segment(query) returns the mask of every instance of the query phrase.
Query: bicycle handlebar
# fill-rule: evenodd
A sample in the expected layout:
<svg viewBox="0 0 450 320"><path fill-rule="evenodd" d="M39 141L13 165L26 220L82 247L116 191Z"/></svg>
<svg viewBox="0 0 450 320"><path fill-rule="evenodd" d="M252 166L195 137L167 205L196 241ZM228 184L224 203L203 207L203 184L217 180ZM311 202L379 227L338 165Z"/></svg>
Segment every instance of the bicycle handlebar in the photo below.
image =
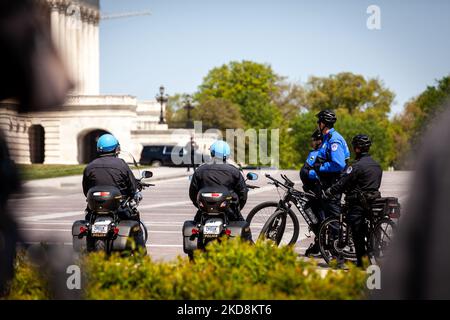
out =
<svg viewBox="0 0 450 320"><path fill-rule="evenodd" d="M265 175L268 179L273 181L274 182L269 182L269 184L273 184L277 187L282 187L289 191L289 192L293 192L297 193L301 196L307 196L315 198L319 197L315 194L310 192L303 192L295 189L294 186L294 182L289 179L286 175L282 174L281 175L284 180L286 180L287 184L285 184L266 173Z"/></svg>
<svg viewBox="0 0 450 320"><path fill-rule="evenodd" d="M274 178L268 174L266 173L265 175L268 179L273 181L273 184L277 187L281 186L282 187L287 188L285 189L290 189L293 187L288 185L287 185L278 180Z"/></svg>

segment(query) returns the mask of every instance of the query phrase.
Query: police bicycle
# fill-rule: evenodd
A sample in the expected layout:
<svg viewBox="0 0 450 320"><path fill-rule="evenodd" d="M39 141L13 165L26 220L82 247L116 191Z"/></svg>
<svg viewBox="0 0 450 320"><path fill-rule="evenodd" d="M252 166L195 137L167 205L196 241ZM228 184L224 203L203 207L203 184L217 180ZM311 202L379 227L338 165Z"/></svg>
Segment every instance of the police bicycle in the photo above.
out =
<svg viewBox="0 0 450 320"><path fill-rule="evenodd" d="M370 263L378 265L385 256L395 234L397 225L394 219L399 219L400 215L400 205L397 198L390 197L376 199L369 204L366 201L363 205L366 211L363 222L366 232L365 242L366 250ZM324 260L329 264L332 260L336 260L341 264L347 261L353 261L357 258L353 248L353 243L351 231L346 222L346 217L348 210L348 204L344 203L339 217L330 217L324 220L320 227L318 236L319 242L319 249Z"/></svg>
<svg viewBox="0 0 450 320"><path fill-rule="evenodd" d="M284 191L284 195L280 197L280 201L269 201L261 203L252 209L247 216L246 220L250 225L253 239L267 239L271 240L277 245L291 245L295 244L298 238L300 230L300 223L295 213L291 208L293 203L298 210L306 222L310 230L319 222L311 207L312 201L317 200L317 195L310 192L302 192L295 189L294 184L286 175L280 174L284 182L274 178L268 174L264 175L271 181L267 183L276 186L278 193L280 189Z"/></svg>

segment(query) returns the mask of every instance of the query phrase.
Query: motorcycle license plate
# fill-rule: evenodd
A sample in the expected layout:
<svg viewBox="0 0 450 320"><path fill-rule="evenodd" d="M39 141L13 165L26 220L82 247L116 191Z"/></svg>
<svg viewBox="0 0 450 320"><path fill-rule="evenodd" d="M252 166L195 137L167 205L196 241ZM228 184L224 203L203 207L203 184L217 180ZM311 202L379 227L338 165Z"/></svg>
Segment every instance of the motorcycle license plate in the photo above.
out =
<svg viewBox="0 0 450 320"><path fill-rule="evenodd" d="M220 230L219 226L210 226L206 225L204 230L204 234L214 235L218 235L220 231Z"/></svg>
<svg viewBox="0 0 450 320"><path fill-rule="evenodd" d="M99 235L105 235L108 231L108 226L106 225L95 225L95 223L92 227L92 234Z"/></svg>

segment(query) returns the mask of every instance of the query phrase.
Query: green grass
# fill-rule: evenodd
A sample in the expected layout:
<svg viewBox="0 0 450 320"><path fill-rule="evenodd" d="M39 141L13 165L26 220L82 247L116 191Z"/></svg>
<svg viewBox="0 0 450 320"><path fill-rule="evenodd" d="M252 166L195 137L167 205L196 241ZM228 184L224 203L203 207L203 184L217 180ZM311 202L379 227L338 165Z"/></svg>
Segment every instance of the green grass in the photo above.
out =
<svg viewBox="0 0 450 320"><path fill-rule="evenodd" d="M77 165L41 164L33 164L29 165L19 164L18 167L22 180L27 180L42 179L60 177L76 175L81 175L86 165L85 164ZM144 170L151 167L145 166L140 166L139 170ZM136 166L130 166L131 169L134 170Z"/></svg>
<svg viewBox="0 0 450 320"><path fill-rule="evenodd" d="M77 175L82 175L85 165L69 165L33 164L30 165L18 165L21 177L24 180L29 180L50 178L66 176Z"/></svg>

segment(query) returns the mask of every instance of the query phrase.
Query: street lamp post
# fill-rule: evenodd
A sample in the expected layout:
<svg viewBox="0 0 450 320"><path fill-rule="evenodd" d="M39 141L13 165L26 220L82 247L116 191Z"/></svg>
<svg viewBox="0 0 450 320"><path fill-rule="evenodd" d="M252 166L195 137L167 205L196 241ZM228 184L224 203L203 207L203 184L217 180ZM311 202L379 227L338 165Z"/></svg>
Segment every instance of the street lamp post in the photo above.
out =
<svg viewBox="0 0 450 320"><path fill-rule="evenodd" d="M167 103L168 99L168 95L167 94L163 94L165 93L165 89L164 86L161 85L159 91L159 95L156 95L156 99L161 105L160 113L160 117L159 124L164 124L166 123L164 118L163 107L164 103Z"/></svg>
<svg viewBox="0 0 450 320"><path fill-rule="evenodd" d="M187 128L193 128L193 123L191 117L191 110L195 109L194 108L194 106L192 104L192 98L189 94L185 96L184 105L183 109L187 110Z"/></svg>

